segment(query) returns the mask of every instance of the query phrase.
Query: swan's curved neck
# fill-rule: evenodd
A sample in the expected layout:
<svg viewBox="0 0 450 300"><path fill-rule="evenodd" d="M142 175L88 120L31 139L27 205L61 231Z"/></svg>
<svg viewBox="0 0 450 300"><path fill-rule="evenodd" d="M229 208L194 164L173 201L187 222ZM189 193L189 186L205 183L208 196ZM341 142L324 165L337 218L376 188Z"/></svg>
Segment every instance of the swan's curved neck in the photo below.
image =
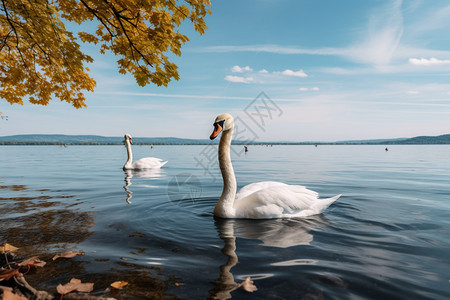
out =
<svg viewBox="0 0 450 300"><path fill-rule="evenodd" d="M131 144L129 140L127 138L125 141L127 152L128 158L123 168L125 169L131 167L133 157L131 148Z"/></svg>
<svg viewBox="0 0 450 300"><path fill-rule="evenodd" d="M227 218L234 217L235 213L233 206L236 194L237 185L235 176L231 161L230 152L230 148L232 137L233 132L233 128L222 132L222 134L219 145L218 158L223 180L223 189L222 194L214 209L214 215L220 217Z"/></svg>

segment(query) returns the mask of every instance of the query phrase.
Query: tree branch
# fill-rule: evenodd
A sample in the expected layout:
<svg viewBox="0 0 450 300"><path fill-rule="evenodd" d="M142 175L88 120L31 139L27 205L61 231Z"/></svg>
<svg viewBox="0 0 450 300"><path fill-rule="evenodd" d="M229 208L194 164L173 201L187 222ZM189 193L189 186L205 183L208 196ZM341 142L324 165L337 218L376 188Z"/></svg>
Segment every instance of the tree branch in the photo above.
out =
<svg viewBox="0 0 450 300"><path fill-rule="evenodd" d="M8 8L6 6L5 0L2 0L3 9L4 9L7 20L11 27L11 28L15 35L16 39L16 48L21 58L23 64L26 69L28 69L28 67L25 61L22 53L19 47L20 41L19 36L15 27L10 17L8 12Z"/></svg>
<svg viewBox="0 0 450 300"><path fill-rule="evenodd" d="M109 29L108 24L112 27L116 29L118 28L113 24L106 18L99 15L98 11L92 8L87 4L85 0L80 0L80 1L102 24L104 27L108 32L112 38L116 36L113 32ZM103 21L106 20L107 22L107 24Z"/></svg>
<svg viewBox="0 0 450 300"><path fill-rule="evenodd" d="M140 66L139 61L134 54L134 50L143 59L146 64L152 67L153 67L152 63L148 61L144 54L137 48L129 36L127 31L125 27L122 22L122 16L117 10L114 6L114 5L110 3L106 0L103 1L110 7L119 23L124 35L128 41L133 59L141 69L142 70L146 73L148 73L146 69Z"/></svg>

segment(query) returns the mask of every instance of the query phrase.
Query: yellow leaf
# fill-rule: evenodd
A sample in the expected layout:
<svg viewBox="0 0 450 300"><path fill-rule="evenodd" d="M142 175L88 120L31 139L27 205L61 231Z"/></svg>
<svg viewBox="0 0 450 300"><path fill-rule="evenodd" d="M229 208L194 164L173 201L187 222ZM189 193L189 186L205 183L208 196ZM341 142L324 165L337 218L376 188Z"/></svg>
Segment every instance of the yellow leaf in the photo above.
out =
<svg viewBox="0 0 450 300"><path fill-rule="evenodd" d="M111 282L110 286L116 289L120 289L129 284L127 283L129 282L123 281L116 281L112 283Z"/></svg>
<svg viewBox="0 0 450 300"><path fill-rule="evenodd" d="M7 243L4 243L4 244L0 246L0 251L2 254L8 252L13 252L19 249L20 248L18 248Z"/></svg>

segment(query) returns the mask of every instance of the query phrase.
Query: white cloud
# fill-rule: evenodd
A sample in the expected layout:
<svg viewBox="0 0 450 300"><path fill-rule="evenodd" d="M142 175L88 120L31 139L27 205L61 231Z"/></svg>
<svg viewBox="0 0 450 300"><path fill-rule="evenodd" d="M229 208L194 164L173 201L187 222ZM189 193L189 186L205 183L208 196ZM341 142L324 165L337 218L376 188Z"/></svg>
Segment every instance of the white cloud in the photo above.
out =
<svg viewBox="0 0 450 300"><path fill-rule="evenodd" d="M302 70L301 69L297 71L289 70L291 69L287 69L279 73L286 76L303 77L307 77L308 75Z"/></svg>
<svg viewBox="0 0 450 300"><path fill-rule="evenodd" d="M279 79L284 76L289 77L307 77L308 75L301 69L297 71L294 71L290 69L287 69L283 71L278 71L270 72L265 69L259 71L255 71L248 66L243 67L237 66L232 67L231 71L235 73L246 73L246 76L227 75L224 79L229 82L242 83L260 83L258 84L264 83L264 79L271 79L273 80L277 78Z"/></svg>
<svg viewBox="0 0 450 300"><path fill-rule="evenodd" d="M312 88L305 87L301 87L300 86L299 91L307 92L305 91L318 91L320 90L319 87L310 87Z"/></svg>
<svg viewBox="0 0 450 300"><path fill-rule="evenodd" d="M235 73L240 73L253 71L249 66L241 67L237 65L236 65L232 67L231 71Z"/></svg>
<svg viewBox="0 0 450 300"><path fill-rule="evenodd" d="M254 79L251 77L247 77L235 76L227 75L225 78L226 81L237 83L248 83L253 82Z"/></svg>
<svg viewBox="0 0 450 300"><path fill-rule="evenodd" d="M410 58L408 62L414 65L429 66L442 65L446 64L450 64L450 60L440 60L433 57L429 59L423 58L419 59L415 58Z"/></svg>

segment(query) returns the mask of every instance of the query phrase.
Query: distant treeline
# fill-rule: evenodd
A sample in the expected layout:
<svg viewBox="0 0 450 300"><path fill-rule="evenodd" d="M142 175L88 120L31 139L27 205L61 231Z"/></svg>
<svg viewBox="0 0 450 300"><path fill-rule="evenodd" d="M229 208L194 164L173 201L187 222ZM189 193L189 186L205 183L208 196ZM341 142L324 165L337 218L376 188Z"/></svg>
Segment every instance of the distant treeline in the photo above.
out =
<svg viewBox="0 0 450 300"><path fill-rule="evenodd" d="M69 145L123 145L123 138L119 137L110 137L87 135L16 135L10 136L0 137L0 145L56 145L60 146ZM237 140L233 141L233 145L401 145L450 144L450 134L436 136L420 136L412 138L389 139L369 140L360 140L333 142L270 142L248 141ZM169 137L153 138L141 138L137 137L132 139L135 145L205 145L218 143L217 140L211 142L209 139L189 139Z"/></svg>
<svg viewBox="0 0 450 300"><path fill-rule="evenodd" d="M97 142L75 142L63 143L59 142L33 141L0 141L0 145L55 145L59 146L80 145L124 145L124 143L112 143L114 142L109 143L101 142L103 143ZM186 145L184 144L179 144L157 143L132 143L135 145ZM191 145L196 145L194 144L188 144Z"/></svg>

